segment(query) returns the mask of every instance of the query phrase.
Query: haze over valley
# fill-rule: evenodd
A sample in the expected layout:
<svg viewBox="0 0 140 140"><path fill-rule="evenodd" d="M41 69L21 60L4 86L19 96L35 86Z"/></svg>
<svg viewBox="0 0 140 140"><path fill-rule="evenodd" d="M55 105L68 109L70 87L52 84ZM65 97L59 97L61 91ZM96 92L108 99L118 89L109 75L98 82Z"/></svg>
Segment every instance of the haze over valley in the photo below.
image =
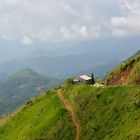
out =
<svg viewBox="0 0 140 140"><path fill-rule="evenodd" d="M139 50L139 42L138 37L136 38L116 39L112 39L90 42L83 42L66 45L65 43L49 43L43 46L33 46L29 46L26 48L22 47L24 46L19 46L18 50L14 50L11 52L8 50L4 52L9 52L10 54L5 54L0 56L1 60L0 67L0 80L2 80L13 74L25 69L31 69L39 73L44 75L61 79L65 79L71 76L84 73L89 73L89 74L93 72L95 73L96 77L101 77L105 76L108 71L112 68L132 55L138 50ZM11 46L4 46L8 48L9 50ZM48 49L49 47L53 47L53 49ZM3 49L1 53L5 51ZM136 44L134 43L137 42Z"/></svg>

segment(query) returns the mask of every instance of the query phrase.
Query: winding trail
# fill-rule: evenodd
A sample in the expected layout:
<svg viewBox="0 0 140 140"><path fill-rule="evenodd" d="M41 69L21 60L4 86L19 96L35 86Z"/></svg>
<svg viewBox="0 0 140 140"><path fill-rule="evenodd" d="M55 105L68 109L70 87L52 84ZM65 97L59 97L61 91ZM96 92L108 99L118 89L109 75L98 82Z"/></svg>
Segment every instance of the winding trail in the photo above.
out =
<svg viewBox="0 0 140 140"><path fill-rule="evenodd" d="M65 98L63 95L61 90L59 90L58 89L57 94L65 106L69 113L75 126L76 130L76 136L75 140L80 140L80 126L79 121L76 114L73 110L70 104Z"/></svg>

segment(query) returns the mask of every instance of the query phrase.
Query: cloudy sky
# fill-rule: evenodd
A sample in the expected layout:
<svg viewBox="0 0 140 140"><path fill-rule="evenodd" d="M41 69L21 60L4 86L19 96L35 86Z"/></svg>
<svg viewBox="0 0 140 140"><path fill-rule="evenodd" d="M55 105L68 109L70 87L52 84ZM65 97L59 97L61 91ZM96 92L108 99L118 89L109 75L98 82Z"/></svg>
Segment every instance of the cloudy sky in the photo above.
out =
<svg viewBox="0 0 140 140"><path fill-rule="evenodd" d="M25 45L30 45L36 42L42 42L53 41L51 42L71 41L73 42L78 41L97 40L107 38L116 38L134 36L138 36L140 33L140 0L0 0L0 39L7 40L13 40Z"/></svg>

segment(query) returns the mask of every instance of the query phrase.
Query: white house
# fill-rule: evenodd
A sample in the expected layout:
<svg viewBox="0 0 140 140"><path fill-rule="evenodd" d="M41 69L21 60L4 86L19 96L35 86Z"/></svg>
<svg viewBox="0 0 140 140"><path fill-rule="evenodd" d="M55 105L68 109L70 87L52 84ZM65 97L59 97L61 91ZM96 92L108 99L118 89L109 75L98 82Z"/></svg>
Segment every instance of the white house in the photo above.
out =
<svg viewBox="0 0 140 140"><path fill-rule="evenodd" d="M85 83L90 84L92 82L92 78L86 75L81 75L83 76L80 76L74 79L73 80L74 83Z"/></svg>

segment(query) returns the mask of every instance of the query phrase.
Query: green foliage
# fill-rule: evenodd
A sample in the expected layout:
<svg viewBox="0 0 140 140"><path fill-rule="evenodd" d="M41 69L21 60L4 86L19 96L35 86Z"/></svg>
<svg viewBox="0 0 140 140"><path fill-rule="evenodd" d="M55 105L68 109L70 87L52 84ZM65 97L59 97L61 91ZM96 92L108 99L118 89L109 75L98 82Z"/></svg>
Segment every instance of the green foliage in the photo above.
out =
<svg viewBox="0 0 140 140"><path fill-rule="evenodd" d="M130 84L135 84L140 83L140 61L136 63L131 72L127 80L127 83Z"/></svg>
<svg viewBox="0 0 140 140"><path fill-rule="evenodd" d="M65 82L67 85L71 85L75 83L73 83L73 78L70 78L65 81Z"/></svg>
<svg viewBox="0 0 140 140"><path fill-rule="evenodd" d="M29 69L25 70L24 70L8 78L6 81L0 82L0 115L2 115L8 113L12 111L33 97L41 93L42 92L47 91L59 85L59 81L57 79L46 77L35 72Z"/></svg>
<svg viewBox="0 0 140 140"><path fill-rule="evenodd" d="M62 88L64 88L74 85L73 80L73 78L71 78L67 79L65 82L64 80L64 85L63 83Z"/></svg>
<svg viewBox="0 0 140 140"><path fill-rule="evenodd" d="M119 65L110 72L109 73L107 76L107 81L112 81L113 79L115 83L116 78L120 77L121 79L122 73L126 73L124 72L128 70L131 72L129 73L128 73L127 77L124 82L123 84L136 84L140 82L140 54L139 52L137 53L127 60L123 62L123 63Z"/></svg>
<svg viewBox="0 0 140 140"><path fill-rule="evenodd" d="M73 140L75 135L75 130L68 113L61 102L59 98L56 96L55 91L52 91L39 97L38 98L28 102L27 103L23 109L9 120L9 122L4 125L3 124L0 128L0 140Z"/></svg>
<svg viewBox="0 0 140 140"><path fill-rule="evenodd" d="M140 54L137 55L132 57L125 61L121 64L115 68L110 72L108 76L112 76L110 75L115 74L117 73L118 74L125 70L127 67L132 67L134 63L139 62L140 58Z"/></svg>
<svg viewBox="0 0 140 140"><path fill-rule="evenodd" d="M69 86L65 87L63 91L65 96L72 105L74 109L77 114L81 124L81 140L92 140L90 139L97 140L138 140L140 137L140 116L139 118L140 110L140 87L138 86L131 86L117 87L97 88L93 88L86 85L72 85L74 86Z"/></svg>
<svg viewBox="0 0 140 140"><path fill-rule="evenodd" d="M92 80L92 84L95 84L94 74L92 72L91 76Z"/></svg>

